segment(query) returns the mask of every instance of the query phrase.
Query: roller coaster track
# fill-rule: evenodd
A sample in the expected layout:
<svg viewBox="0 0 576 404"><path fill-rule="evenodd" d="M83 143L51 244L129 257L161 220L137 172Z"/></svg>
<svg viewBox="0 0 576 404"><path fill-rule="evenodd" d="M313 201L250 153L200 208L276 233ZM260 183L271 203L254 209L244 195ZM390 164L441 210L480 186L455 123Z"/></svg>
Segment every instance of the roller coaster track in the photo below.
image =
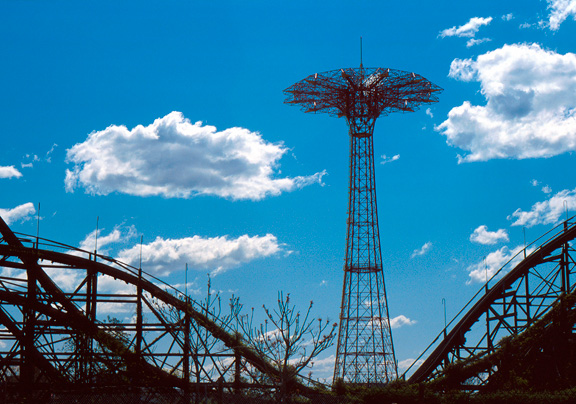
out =
<svg viewBox="0 0 576 404"><path fill-rule="evenodd" d="M27 388L31 386L40 389L52 386L102 385L164 387L188 390L212 387L235 389L266 386L279 371L252 350L216 310L196 302L175 289L141 270L107 257L41 238L15 234L0 217L0 382ZM301 391L306 391L306 387L299 385Z"/></svg>
<svg viewBox="0 0 576 404"><path fill-rule="evenodd" d="M478 292L438 336L414 363L412 367L421 362L420 366L413 372L407 381L414 383L437 380L445 375L450 366L459 363L475 361L479 362L499 349L504 337L516 338L547 315L563 297L576 294L576 267L574 250L570 242L576 237L576 223L570 218L545 234L521 251L499 270ZM490 377L498 371L497 366L491 366L479 367L474 374L460 381L460 388L478 390L489 383ZM574 311L574 307L570 306L570 310ZM426 358L422 363L421 358ZM409 368L404 375L408 374Z"/></svg>
<svg viewBox="0 0 576 404"><path fill-rule="evenodd" d="M233 390L265 386L279 371L252 351L221 314L189 298L171 286L137 268L108 257L45 239L16 233L0 218L0 382L24 388L34 386L39 389L51 386L98 386L102 385L164 387L191 390L216 386ZM576 254L570 242L576 238L576 222L571 217L523 249L496 273L476 294L421 355L413 366L425 359L407 380L412 383L439 380L454 363L485 358L497 352L504 337L516 337L547 316L564 296L576 294ZM497 369L487 366L461 381L461 387L474 390L486 385ZM299 385L300 391L307 391L305 386ZM123 317L119 321L110 315Z"/></svg>

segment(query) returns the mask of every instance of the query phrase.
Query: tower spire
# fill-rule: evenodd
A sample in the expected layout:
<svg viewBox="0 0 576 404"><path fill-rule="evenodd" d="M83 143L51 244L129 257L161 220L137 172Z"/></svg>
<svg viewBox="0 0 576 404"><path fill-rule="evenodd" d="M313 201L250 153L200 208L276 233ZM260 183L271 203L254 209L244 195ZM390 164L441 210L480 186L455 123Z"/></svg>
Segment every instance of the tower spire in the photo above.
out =
<svg viewBox="0 0 576 404"><path fill-rule="evenodd" d="M362 54L362 36L360 36L360 69L364 68L363 67Z"/></svg>

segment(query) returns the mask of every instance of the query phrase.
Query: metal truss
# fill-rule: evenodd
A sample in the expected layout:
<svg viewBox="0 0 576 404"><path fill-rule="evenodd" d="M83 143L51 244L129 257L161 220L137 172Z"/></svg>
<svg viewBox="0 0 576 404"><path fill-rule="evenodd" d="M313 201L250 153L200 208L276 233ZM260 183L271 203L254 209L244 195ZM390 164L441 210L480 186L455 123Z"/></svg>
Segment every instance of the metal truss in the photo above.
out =
<svg viewBox="0 0 576 404"><path fill-rule="evenodd" d="M278 376L278 371L244 344L240 336L216 309L195 302L177 290L137 268L131 267L113 259L44 239L14 233L0 217L0 383L25 389L113 386L165 387L194 392L200 389L215 388L232 390L269 387L271 378ZM307 388L298 384L301 392Z"/></svg>
<svg viewBox="0 0 576 404"><path fill-rule="evenodd" d="M395 112L411 112L416 110L420 104L436 102L440 88L417 74L397 70L380 68L365 68L361 66L357 69L342 69L311 75L285 90L287 104L300 104L305 112L321 112L346 118L349 127L350 141L350 169L348 215L343 289L334 377L334 381L340 379L347 383L377 385L387 383L397 377L397 367L394 352L384 280L378 221L375 178L373 135L375 121L379 116Z"/></svg>
<svg viewBox="0 0 576 404"><path fill-rule="evenodd" d="M494 275L490 280L469 302L426 350L421 356L422 357L435 346L435 348L408 380L415 383L438 379L444 376L452 364L470 362L482 363L482 359L494 354L508 337L515 338L549 314L564 296L573 294L576 290L576 253L570 242L576 237L576 222L571 218L553 229L522 250ZM459 383L461 388L477 390L487 385L491 377L498 372L498 366L489 361L485 361L486 366L477 365L473 373L467 375ZM576 310L573 306L567 310Z"/></svg>

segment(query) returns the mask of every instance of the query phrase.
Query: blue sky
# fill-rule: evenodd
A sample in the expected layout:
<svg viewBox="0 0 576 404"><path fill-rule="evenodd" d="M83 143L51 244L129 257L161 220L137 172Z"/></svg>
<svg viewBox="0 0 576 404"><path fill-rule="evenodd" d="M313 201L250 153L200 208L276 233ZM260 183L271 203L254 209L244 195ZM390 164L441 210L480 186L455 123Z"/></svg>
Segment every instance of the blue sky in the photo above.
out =
<svg viewBox="0 0 576 404"><path fill-rule="evenodd" d="M372 1L288 2L260 1L190 1L49 2L0 0L0 186L0 213L16 231L35 234L37 210L40 202L40 236L91 249L98 216L100 252L135 263L142 235L144 269L176 285L184 283L184 266L189 264L190 289L200 297L209 272L216 287L226 299L234 292L248 308L275 304L278 290L285 291L302 310L313 299L315 315L337 320L341 296L348 179L348 134L344 119L305 113L284 103L283 90L312 73L360 65L359 38L363 36L363 61L365 67L383 67L416 72L445 89L438 102L413 113L380 117L375 128L376 171L381 240L396 355L401 368L420 353L443 327L442 298L446 299L449 318L480 288L486 272L493 272L527 241L536 238L565 216L565 209L576 212L576 181L573 175L576 145L576 0L459 2L447 1L389 2ZM318 377L331 375L332 349L314 369Z"/></svg>

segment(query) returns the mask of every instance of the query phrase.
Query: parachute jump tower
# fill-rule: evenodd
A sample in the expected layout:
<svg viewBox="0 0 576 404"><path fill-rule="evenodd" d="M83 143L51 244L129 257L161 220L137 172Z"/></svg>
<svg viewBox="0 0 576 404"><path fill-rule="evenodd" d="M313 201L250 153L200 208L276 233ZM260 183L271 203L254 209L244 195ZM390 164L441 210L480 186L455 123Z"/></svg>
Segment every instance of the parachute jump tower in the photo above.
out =
<svg viewBox="0 0 576 404"><path fill-rule="evenodd" d="M380 116L395 112L413 112L422 104L438 102L437 94L443 90L418 74L386 68L364 68L360 62L360 68L349 68L313 74L284 90L287 104L299 104L305 112L319 112L346 118L349 127L350 143L350 163L349 196L343 290L334 377L334 381L341 379L347 383L370 385L385 384L397 377L397 366L394 352L383 273L376 200L373 135L375 121Z"/></svg>

